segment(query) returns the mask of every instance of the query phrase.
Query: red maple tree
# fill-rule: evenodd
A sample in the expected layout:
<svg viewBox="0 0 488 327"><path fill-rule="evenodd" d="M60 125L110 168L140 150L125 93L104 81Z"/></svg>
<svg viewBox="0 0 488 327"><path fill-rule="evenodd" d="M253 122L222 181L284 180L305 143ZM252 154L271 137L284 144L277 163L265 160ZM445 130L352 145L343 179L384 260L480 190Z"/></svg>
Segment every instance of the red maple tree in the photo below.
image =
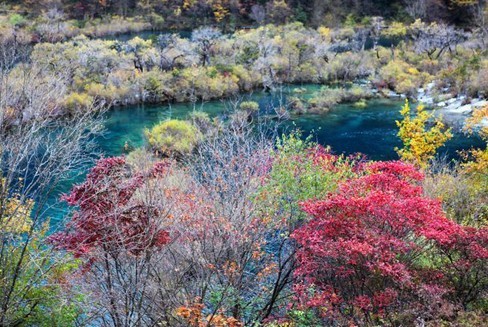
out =
<svg viewBox="0 0 488 327"><path fill-rule="evenodd" d="M298 300L302 307L315 309L325 319L351 319L363 324L393 317L400 312L428 318L443 313L442 309L466 306L487 289L488 234L486 228L478 230L461 226L446 218L439 201L425 197L420 183L424 177L414 166L400 162L376 162L364 166L361 176L343 183L337 192L330 194L325 200L310 200L301 204L303 210L314 218L293 233L292 237L298 242L297 260L299 264L295 274L297 281L295 288Z"/></svg>
<svg viewBox="0 0 488 327"><path fill-rule="evenodd" d="M69 205L77 208L65 230L51 236L49 240L58 247L69 251L78 256L89 256L93 249L102 247L106 251L124 251L133 255L137 255L146 249L161 247L170 241L169 233L162 228L159 219L160 213L158 207L147 204L141 198L136 195L147 180L164 173L166 165L161 163L154 166L150 173L145 174L132 172L122 157L100 159L96 165L87 176L85 182L73 188L70 194L63 197Z"/></svg>

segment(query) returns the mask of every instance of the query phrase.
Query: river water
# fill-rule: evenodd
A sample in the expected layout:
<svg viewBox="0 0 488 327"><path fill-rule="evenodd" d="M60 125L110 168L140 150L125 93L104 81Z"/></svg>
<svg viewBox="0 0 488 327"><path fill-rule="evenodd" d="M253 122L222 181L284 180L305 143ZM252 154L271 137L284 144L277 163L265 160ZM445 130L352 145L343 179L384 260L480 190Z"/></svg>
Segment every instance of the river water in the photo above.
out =
<svg viewBox="0 0 488 327"><path fill-rule="evenodd" d="M396 135L398 131L395 121L402 118L399 112L405 100L377 99L369 100L366 108L357 108L350 104L340 104L327 113L317 114L292 115L284 125L287 130L297 128L303 131L304 136L313 135L314 140L323 145L330 145L335 152L350 154L360 152L375 160L392 160L398 158L394 149L402 144ZM107 155L113 156L122 154L126 142L135 147L144 145L143 129L151 127L161 121L170 118L184 118L194 110L201 110L207 112L212 118L225 113L228 106L226 101L211 101L206 103L186 104L133 106L113 109L107 115L105 136L99 140L100 149ZM472 146L483 146L482 142L477 138L469 138L457 128L453 132L455 136L443 147L438 151L442 155L446 155L450 158L457 158L457 151L467 149ZM260 92L247 96L244 100L253 100L258 102L262 111L272 106L276 106L280 103L286 103L287 96L293 92L293 87L278 93L272 94ZM320 87L316 85L305 85L301 90L300 97L306 99L311 97Z"/></svg>
<svg viewBox="0 0 488 327"><path fill-rule="evenodd" d="M360 152L373 160L394 160L398 158L394 149L402 144L396 135L398 131L395 121L401 119L400 110L404 100L378 99L369 100L367 107L362 109L357 108L350 104L343 104L335 106L329 113L317 114L293 115L283 124L282 131L289 131L297 128L302 130L304 136L313 135L313 139L323 145L329 145L335 153L351 154ZM115 108L106 113L105 134L97 139L99 150L104 156L116 156L124 154L124 145L129 144L133 147L144 146L144 129L149 128L161 121L170 118L186 118L188 114L194 110L201 110L207 112L212 118L225 114L228 108L228 101L211 101L206 103L162 105L145 105ZM468 137L458 129L453 129L454 137L439 150L439 154L451 158L458 158L457 151L467 149L473 146L478 147L484 146L480 139ZM286 99L297 87L292 86L273 94L258 92L244 96L242 100L253 100L258 102L263 113L271 106L286 103ZM76 180L64 181L50 201L53 205L61 194L69 191L71 186L82 181L81 177ZM66 212L66 207L62 205L47 211L47 215L52 218L54 227ZM321 87L317 85L303 85L301 89L300 97L306 99L311 97Z"/></svg>

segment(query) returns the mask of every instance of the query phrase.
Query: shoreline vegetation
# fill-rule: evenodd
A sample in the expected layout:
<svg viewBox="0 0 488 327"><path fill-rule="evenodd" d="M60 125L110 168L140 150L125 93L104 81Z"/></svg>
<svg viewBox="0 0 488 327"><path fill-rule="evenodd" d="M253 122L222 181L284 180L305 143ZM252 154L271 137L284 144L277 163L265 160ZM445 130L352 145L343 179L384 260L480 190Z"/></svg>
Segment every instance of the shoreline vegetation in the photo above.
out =
<svg viewBox="0 0 488 327"><path fill-rule="evenodd" d="M3 42L32 48L32 54L23 59L42 66L49 75L67 71L70 76L63 105L65 111L76 110L94 101L116 106L146 103L196 102L227 98L258 89L271 91L285 84L317 83L328 87L307 102L298 96L291 99L289 108L298 113L327 111L336 103L351 102L361 108L370 97L406 97L428 106L440 108L449 113L469 113L485 104L488 93L488 63L486 45L486 27L483 19L475 15L476 3L454 3L446 13L439 7L404 7L404 13L388 6L386 17L374 16L375 8L361 8L372 16L359 16L354 7L341 23L331 19L327 25L317 24L313 5L295 7L282 1L272 1L264 5L242 3L239 12L231 3L186 1L181 4L169 2L162 6L148 2L144 4L124 2L117 5L107 1L68 4L42 1L29 7L11 4L0 7L0 29ZM457 9L457 26L440 22L436 15L452 15ZM166 30L188 29L189 38ZM117 40L116 34L136 34L126 41ZM145 31L153 31L148 40L136 36ZM290 23L294 10L304 15L295 16L296 22ZM196 25L196 16L206 17ZM105 40L106 36L113 36L114 40Z"/></svg>
<svg viewBox="0 0 488 327"><path fill-rule="evenodd" d="M422 326L475 327L488 326L488 1L482 0L88 0L5 0L0 3L0 326L203 327ZM406 98L398 120L398 161L373 161L361 154L340 155L297 130L279 136L278 124L292 115L326 113L339 103L349 102L362 109L374 97ZM103 134L103 112L113 106L183 102L195 105L227 98L229 110L218 119L195 109L184 119L166 119L143 131L147 143L137 149L126 143L127 156L105 157L97 151L97 138ZM424 105L463 118L465 132L480 138L483 147L462 151L460 161L439 159L438 151L453 136L452 129ZM261 115L260 104L241 95L258 90L278 94L288 86L287 101L270 108L272 115ZM62 203L64 224L52 226L45 214ZM107 38L118 33L142 33L148 30L161 31L147 37ZM61 197L59 190L72 180L82 181ZM323 86L312 94L305 87L310 84ZM163 31L190 29L189 35ZM332 116L316 115L318 121Z"/></svg>
<svg viewBox="0 0 488 327"><path fill-rule="evenodd" d="M270 25L224 34L214 27L204 27L194 30L189 38L182 38L178 34L162 33L146 40L137 36L127 41L90 39L83 35L76 36L71 40L53 43L38 43L33 46L29 58L32 64L42 66L46 74L69 73L67 96L63 100L67 111L78 109L94 101L120 106L141 103L194 102L226 98L258 89L273 90L285 84L317 83L330 87L306 104L298 98L292 101L297 113L327 111L333 104L352 101L362 107L365 100L374 96L395 97L407 97L431 106L444 107L452 111L469 112L471 102L476 106L482 105L487 93L488 83L484 77L488 72L488 59L479 35L437 23L428 24L418 20L409 25L396 22L372 24L359 28L309 28L297 23L279 26ZM397 41L387 48L377 44L383 36ZM3 38L12 44L19 42L14 34L4 34ZM366 48L367 41L374 43ZM15 67L10 74L15 75Z"/></svg>

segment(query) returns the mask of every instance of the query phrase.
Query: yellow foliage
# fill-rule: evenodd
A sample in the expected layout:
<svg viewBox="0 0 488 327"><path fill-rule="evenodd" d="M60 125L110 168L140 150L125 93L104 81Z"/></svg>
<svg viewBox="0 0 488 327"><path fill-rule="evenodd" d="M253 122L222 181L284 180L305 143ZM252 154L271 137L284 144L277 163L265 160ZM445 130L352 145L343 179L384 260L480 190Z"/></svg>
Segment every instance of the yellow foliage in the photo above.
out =
<svg viewBox="0 0 488 327"><path fill-rule="evenodd" d="M474 110L472 116L466 120L466 128L469 132L473 133L475 129L479 128L478 132L481 137L488 140L488 105Z"/></svg>
<svg viewBox="0 0 488 327"><path fill-rule="evenodd" d="M151 39L145 40L137 36L127 42L127 44L135 48L139 48L143 49L150 48L152 45L152 41Z"/></svg>
<svg viewBox="0 0 488 327"><path fill-rule="evenodd" d="M387 29L384 30L383 33L385 36L394 37L404 37L407 33L407 28L403 23L394 21L390 24Z"/></svg>
<svg viewBox="0 0 488 327"><path fill-rule="evenodd" d="M474 149L469 152L470 156L471 156L471 160L463 164L463 167L467 173L475 174L479 177L483 179L486 187L488 187L488 149Z"/></svg>
<svg viewBox="0 0 488 327"><path fill-rule="evenodd" d="M29 231L33 222L30 217L34 202L31 200L22 201L17 194L15 194L8 198L0 198L0 203L1 207L0 212L0 233L6 233L21 234ZM7 187L5 179L0 179L0 185L1 195L6 194L6 187Z"/></svg>
<svg viewBox="0 0 488 327"><path fill-rule="evenodd" d="M405 94L410 94L415 93L416 89L431 79L431 76L425 72L420 73L419 70L407 62L399 59L396 59L391 61L380 69L379 75L381 79L398 92Z"/></svg>
<svg viewBox="0 0 488 327"><path fill-rule="evenodd" d="M75 93L71 93L65 100L64 103L65 107L71 110L76 110L85 109L89 108L92 104L93 102L93 98L89 95L85 93L81 93L73 92Z"/></svg>
<svg viewBox="0 0 488 327"><path fill-rule="evenodd" d="M184 0L183 5L183 7L186 11L186 9L190 9L192 7L196 4L196 0Z"/></svg>
<svg viewBox="0 0 488 327"><path fill-rule="evenodd" d="M433 126L429 128L426 126L428 121L433 118L433 114L426 111L423 105L418 105L415 117L411 117L411 111L408 99L400 112L403 117L402 121L395 122L399 128L398 135L405 146L401 149L395 148L402 160L413 163L422 168L426 168L430 159L434 157L438 148L444 145L444 143L452 137L451 129L446 129L443 123L439 119L434 120Z"/></svg>
<svg viewBox="0 0 488 327"><path fill-rule="evenodd" d="M172 119L174 120L170 120L164 121L155 126L150 130L146 130L145 133L149 143L156 151L168 156L173 154L182 155L190 153L201 139L202 136L199 130L190 123L186 121Z"/></svg>
<svg viewBox="0 0 488 327"><path fill-rule="evenodd" d="M463 164L466 173L471 174L478 186L483 188L488 189L488 105L485 106L474 110L472 116L466 120L466 129L472 134L476 129L479 134L487 143L487 147L484 149L475 149L470 151L471 160Z"/></svg>
<svg viewBox="0 0 488 327"><path fill-rule="evenodd" d="M408 73L412 75L418 75L419 73L419 71L415 68L413 67L409 67L407 70Z"/></svg>
<svg viewBox="0 0 488 327"><path fill-rule="evenodd" d="M214 0L212 4L212 10L214 14L216 22L220 22L229 14L230 10L226 7L225 0Z"/></svg>
<svg viewBox="0 0 488 327"><path fill-rule="evenodd" d="M317 30L320 35L321 35L324 40L329 41L331 40L331 29L323 26L322 26L317 29Z"/></svg>
<svg viewBox="0 0 488 327"><path fill-rule="evenodd" d="M201 299L197 298L194 303L188 306L184 306L180 307L176 310L176 314L184 319L188 324L188 326L193 327L242 327L243 325L241 322L233 317L228 317L221 313L216 313L203 318L203 312L204 306L201 302Z"/></svg>

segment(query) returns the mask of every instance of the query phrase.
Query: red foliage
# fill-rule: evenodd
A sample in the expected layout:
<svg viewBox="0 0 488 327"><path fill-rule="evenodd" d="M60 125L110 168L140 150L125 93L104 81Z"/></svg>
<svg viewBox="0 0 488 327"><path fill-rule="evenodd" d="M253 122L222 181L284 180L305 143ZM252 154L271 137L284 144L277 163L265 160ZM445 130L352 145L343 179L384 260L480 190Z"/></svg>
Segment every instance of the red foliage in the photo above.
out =
<svg viewBox="0 0 488 327"><path fill-rule="evenodd" d="M169 233L161 228L157 221L159 216L159 211L157 207L146 204L136 196L136 192L142 188L146 180L163 173L168 165L163 163L156 165L147 177L140 173L132 173L122 157L100 159L97 164L87 176L84 183L73 188L70 194L63 197L70 206L77 206L77 210L68 224L66 230L55 234L50 237L50 241L58 247L69 251L78 256L90 256L93 249L102 248L106 251L125 251L130 254L137 255L146 249L161 247L169 242Z"/></svg>
<svg viewBox="0 0 488 327"><path fill-rule="evenodd" d="M446 218L442 211L440 202L424 196L419 182L424 178L414 166L400 162L379 162L363 166L362 176L348 181L339 186L339 190L321 201L312 200L301 204L302 208L314 218L291 235L299 245L297 259L299 264L295 274L298 281L295 288L299 302L306 307L319 309L324 316L331 318L339 316L359 319L364 322L400 310L414 310L426 312L432 303L432 298L440 294L440 298L465 305L476 298L471 295L479 295L487 286L486 278L488 246L487 229L465 228ZM471 298L465 293L469 289ZM465 276L473 276L471 281Z"/></svg>
<svg viewBox="0 0 488 327"><path fill-rule="evenodd" d="M350 171L355 172L359 171L363 166L366 161L366 157L361 154L354 154L347 157L339 156L332 153L330 147L324 147L319 145L309 150L308 154L308 158L312 159L314 164L326 171L336 173L341 172L346 172ZM301 161L301 158L296 158L297 161Z"/></svg>

